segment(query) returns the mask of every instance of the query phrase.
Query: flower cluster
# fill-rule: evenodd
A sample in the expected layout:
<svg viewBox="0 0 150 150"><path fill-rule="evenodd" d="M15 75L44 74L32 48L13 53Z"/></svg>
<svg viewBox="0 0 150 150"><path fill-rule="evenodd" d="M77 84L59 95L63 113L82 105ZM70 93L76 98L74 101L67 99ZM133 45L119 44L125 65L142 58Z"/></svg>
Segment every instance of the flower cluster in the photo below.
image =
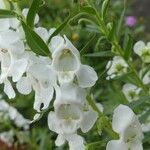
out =
<svg viewBox="0 0 150 150"><path fill-rule="evenodd" d="M84 140L81 136L77 135L77 130L81 129L84 133L90 130L96 121L98 116L96 112L88 105L86 99L88 92L88 88L92 87L96 82L98 78L96 73L93 68L87 65L82 64L80 60L80 53L68 39L65 35L63 36L60 35L54 36L48 46L50 51L52 54L52 58L44 56L39 56L33 52L27 44L23 30L18 20L16 19L4 19L0 21L2 27L0 31L0 54L1 68L0 83L4 83L4 91L10 99L15 97L16 94L10 81L16 83L16 88L21 94L28 95L33 89L35 93L35 97L34 108L38 113L49 108L49 105L53 98L54 111L51 111L48 116L48 124L50 129L58 134L56 141L56 145L60 146L67 140L71 149L84 149ZM53 28L48 31L48 30L42 27L35 27L34 30L43 40L47 44L48 39L55 30ZM27 9L24 9L22 13L26 19L28 11ZM35 19L35 24L37 24L39 19L38 14ZM36 118L41 115L36 115L35 118Z"/></svg>
<svg viewBox="0 0 150 150"><path fill-rule="evenodd" d="M1 99L0 100L0 119L1 117L0 125L6 126L11 122L10 124L13 126L15 126L20 129L22 129L22 131L14 131L10 126L10 130L1 132L0 135L0 140L7 144L8 146L12 146L13 145L15 141L15 137L17 137L18 142L21 144L25 142L23 139L19 138L20 136L27 135L28 133L28 132L30 125L30 120L26 119L13 107L8 104L5 100Z"/></svg>

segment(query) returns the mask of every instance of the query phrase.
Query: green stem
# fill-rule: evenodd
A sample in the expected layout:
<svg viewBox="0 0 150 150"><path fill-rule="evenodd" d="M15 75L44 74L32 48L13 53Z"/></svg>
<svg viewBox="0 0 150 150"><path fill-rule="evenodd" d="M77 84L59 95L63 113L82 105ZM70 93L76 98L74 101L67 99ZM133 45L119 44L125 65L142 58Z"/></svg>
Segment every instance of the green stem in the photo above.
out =
<svg viewBox="0 0 150 150"><path fill-rule="evenodd" d="M116 49L117 50L119 54L124 60L128 65L130 70L134 73L134 75L137 79L138 84L143 90L146 96L148 94L148 90L144 84L143 83L138 74L136 70L133 66L131 61L130 60L126 60L124 57L124 53L123 53L124 51L118 43L117 41L113 41L108 38L108 35L109 31L106 26L104 20L102 19L101 18L99 14L95 8L96 14L96 18L98 22L100 28L99 28L100 30L106 37Z"/></svg>
<svg viewBox="0 0 150 150"><path fill-rule="evenodd" d="M89 104L93 109L94 110L98 113L99 117L101 118L104 125L104 130L109 134L112 139L119 139L119 135L114 131L113 130L111 124L106 116L100 111L95 102L91 97L92 96L87 96L87 100Z"/></svg>

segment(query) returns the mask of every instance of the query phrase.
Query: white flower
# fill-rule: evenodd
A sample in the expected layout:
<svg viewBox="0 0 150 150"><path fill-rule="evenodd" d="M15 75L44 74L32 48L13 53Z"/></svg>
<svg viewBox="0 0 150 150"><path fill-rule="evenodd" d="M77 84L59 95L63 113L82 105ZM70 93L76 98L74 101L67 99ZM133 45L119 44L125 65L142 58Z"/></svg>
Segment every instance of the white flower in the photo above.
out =
<svg viewBox="0 0 150 150"><path fill-rule="evenodd" d="M24 53L24 43L19 39L19 35L15 32L11 30L6 30L8 31L2 32L0 34L0 56L1 68L0 83L4 83L4 91L8 96L9 98L13 98L15 97L15 93L12 87L10 81L9 83L8 77L12 77L13 82L17 82L21 77L25 71L27 66L27 59Z"/></svg>
<svg viewBox="0 0 150 150"><path fill-rule="evenodd" d="M83 142L83 138L78 135L77 134L77 130L80 128L82 132L86 133L87 132L92 128L96 121L98 116L96 112L90 107L85 105L86 96L86 92L81 88L74 84L64 84L59 87L61 88L56 90L56 99L54 102L54 112L50 112L48 116L48 123L49 129L57 133L58 137L56 141L56 145L58 146L62 145L65 141L68 141L71 150L75 150L76 148L80 150L83 150L84 148Z"/></svg>
<svg viewBox="0 0 150 150"><path fill-rule="evenodd" d="M24 128L25 130L29 129L29 126L30 120L26 119L13 107L9 105L6 101L2 100L0 100L0 112L3 112L3 115L7 116L7 120L8 119L14 122L15 125L20 128Z"/></svg>
<svg viewBox="0 0 150 150"><path fill-rule="evenodd" d="M143 62L148 63L150 63L150 42L147 43L147 45L142 41L137 41L139 42L135 43L134 47L134 51L136 54L140 56L143 61Z"/></svg>
<svg viewBox="0 0 150 150"><path fill-rule="evenodd" d="M132 100L137 100L139 97L140 91L141 93L141 88L138 87L130 83L126 83L123 87L123 89L122 90L125 96L129 102L134 101Z"/></svg>
<svg viewBox="0 0 150 150"><path fill-rule="evenodd" d="M74 79L77 78L77 82L79 86L85 88L93 86L98 78L96 73L93 68L87 65L82 65L80 61L80 54L79 52L74 46L67 38L66 36L62 37L60 36L56 36L52 38L50 45L50 49L52 52L52 59L53 57L52 63L52 67L56 72L58 76L59 83L61 84L69 82L73 82Z"/></svg>
<svg viewBox="0 0 150 150"><path fill-rule="evenodd" d="M150 71L149 71L144 75L143 79L142 79L144 84L149 84L150 82Z"/></svg>
<svg viewBox="0 0 150 150"><path fill-rule="evenodd" d="M106 150L139 150L143 150L142 142L143 136L142 130L140 122L139 122L137 117L131 109L127 106L123 105L119 105L114 111L112 124L113 130L119 134L120 138L119 140L115 140L109 141L107 145Z"/></svg>
<svg viewBox="0 0 150 150"><path fill-rule="evenodd" d="M127 73L128 67L127 63L123 60L123 58L119 56L115 56L111 62L110 60L107 64L106 68L108 71L107 70L107 75L108 75L106 79L108 80L111 79L115 78L115 77L123 75L123 74Z"/></svg>
<svg viewBox="0 0 150 150"><path fill-rule="evenodd" d="M51 100L52 100L54 91L54 87L56 86L56 79L55 75L50 67L51 61L49 58L45 57L38 57L32 53L29 54L29 59L28 68L26 71L26 76L22 77L17 83L17 87L18 91L22 94L29 94L32 90L32 88L35 92L35 96L34 109L38 111L39 112L42 110L47 109Z"/></svg>

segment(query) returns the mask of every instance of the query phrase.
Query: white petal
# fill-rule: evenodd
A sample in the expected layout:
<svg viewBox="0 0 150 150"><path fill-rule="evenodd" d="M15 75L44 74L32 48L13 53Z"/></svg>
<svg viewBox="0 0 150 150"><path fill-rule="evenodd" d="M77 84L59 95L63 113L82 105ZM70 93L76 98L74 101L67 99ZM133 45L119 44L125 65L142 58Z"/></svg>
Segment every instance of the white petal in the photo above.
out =
<svg viewBox="0 0 150 150"><path fill-rule="evenodd" d="M9 98L10 99L15 98L16 95L14 90L10 82L8 82L10 81L6 79L4 82L4 91L7 95Z"/></svg>
<svg viewBox="0 0 150 150"><path fill-rule="evenodd" d="M142 41L137 41L139 42L135 43L134 48L134 52L139 55L141 55L142 49L146 46L144 42Z"/></svg>
<svg viewBox="0 0 150 150"><path fill-rule="evenodd" d="M17 41L15 42L9 46L9 47L11 51L12 54L13 52L13 56L14 55L22 54L23 53L25 49L24 44L22 41Z"/></svg>
<svg viewBox="0 0 150 150"><path fill-rule="evenodd" d="M58 118L56 116L55 112L50 112L48 116L48 123L49 129L59 134L60 132L61 134L61 127L60 129Z"/></svg>
<svg viewBox="0 0 150 150"><path fill-rule="evenodd" d="M9 29L10 25L9 24L9 20L7 19L0 19L0 32L4 31Z"/></svg>
<svg viewBox="0 0 150 150"><path fill-rule="evenodd" d="M50 44L49 45L50 50L52 53L56 50L62 45L64 44L64 39L60 36L54 36L51 40Z"/></svg>
<svg viewBox="0 0 150 150"><path fill-rule="evenodd" d="M113 141L109 141L106 147L106 150L128 150L128 148L126 144L120 140L111 140Z"/></svg>
<svg viewBox="0 0 150 150"><path fill-rule="evenodd" d="M23 77L17 82L16 86L18 90L21 94L27 95L28 94L32 91L31 82L27 77Z"/></svg>
<svg viewBox="0 0 150 150"><path fill-rule="evenodd" d="M123 105L119 105L114 111L113 117L112 126L114 130L115 131L119 133L121 132L125 132L123 131L132 123L133 119L135 116L135 115L131 109L127 106Z"/></svg>
<svg viewBox="0 0 150 150"><path fill-rule="evenodd" d="M84 112L84 114L83 119L81 123L81 128L82 132L86 133L87 132L93 127L98 117L97 113L95 111L91 110L90 110L86 112Z"/></svg>
<svg viewBox="0 0 150 150"><path fill-rule="evenodd" d="M39 112L42 110L44 110L48 108L51 100L52 100L54 91L53 87L51 86L45 88L45 87L40 86L40 89L37 91L35 91L35 96L34 109L38 111Z"/></svg>
<svg viewBox="0 0 150 150"><path fill-rule="evenodd" d="M97 74L93 68L87 65L81 65L81 66L78 72L76 73L78 81L79 86L83 88L91 87L95 84L98 79L98 78Z"/></svg>
<svg viewBox="0 0 150 150"><path fill-rule="evenodd" d="M12 78L13 82L17 82L19 79L20 81L20 79L25 71L27 66L27 60L25 59L22 59L18 60L14 61L14 62L11 67L10 73L12 76Z"/></svg>
<svg viewBox="0 0 150 150"><path fill-rule="evenodd" d="M46 43L49 37L49 34L46 28L40 27L36 28L35 27L35 31Z"/></svg>
<svg viewBox="0 0 150 150"><path fill-rule="evenodd" d="M60 146L64 144L65 143L65 139L63 135L59 134L57 137L57 139L55 141L56 146Z"/></svg>
<svg viewBox="0 0 150 150"><path fill-rule="evenodd" d="M55 108L60 106L62 104L78 104L80 106L84 105L86 98L86 93L85 89L83 89L74 84L64 84L62 85L56 89L56 99L54 103L54 106Z"/></svg>
<svg viewBox="0 0 150 150"><path fill-rule="evenodd" d="M84 140L83 137L80 136L76 134L72 134L74 135L68 135L67 134L66 139L69 143L70 150L84 150L85 148L84 144Z"/></svg>
<svg viewBox="0 0 150 150"><path fill-rule="evenodd" d="M136 141L130 144L130 149L133 150L143 150L142 142L140 141Z"/></svg>
<svg viewBox="0 0 150 150"><path fill-rule="evenodd" d="M17 34L18 33L12 30L8 30L6 31L1 33L0 35L2 40L5 45L8 45L14 43L19 40L19 35Z"/></svg>

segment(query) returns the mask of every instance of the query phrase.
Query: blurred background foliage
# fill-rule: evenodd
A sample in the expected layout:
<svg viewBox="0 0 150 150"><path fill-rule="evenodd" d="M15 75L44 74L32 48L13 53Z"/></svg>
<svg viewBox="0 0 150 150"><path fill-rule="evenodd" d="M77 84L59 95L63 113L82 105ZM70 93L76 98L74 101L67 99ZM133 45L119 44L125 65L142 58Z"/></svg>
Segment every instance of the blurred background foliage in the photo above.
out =
<svg viewBox="0 0 150 150"><path fill-rule="evenodd" d="M106 72L105 68L107 63L111 58L113 56L105 55L103 56L93 55L97 52L103 51L107 51L111 49L110 43L104 38L102 38L97 28L86 20L78 18L71 21L64 29L60 34L66 34L78 49L79 51L82 50L89 40L91 40L90 44L86 46L86 51L82 57L82 62L90 65L94 67L98 74L99 78L98 82L92 89L93 95L97 102L101 102L103 105L105 114L111 117L114 108L121 103L126 105L127 101L121 90L124 82L121 78L116 79L110 81L106 80ZM150 35L147 31L149 31L150 23L148 19L149 15L148 0L134 0L130 1L128 0L125 15L121 31L121 39L124 39L124 35L129 33L133 36L134 42L140 39L145 40L149 39ZM84 0L45 0L45 4L41 8L39 12L40 20L38 26L42 26L48 29L55 27L57 27L67 18L69 13L73 16L74 15L81 12L78 8L79 4L84 6ZM37 122L31 125L30 129L30 133L24 138L28 141L23 148L22 146L18 149L33 150L64 150L68 149L66 145L62 147L56 148L54 142L56 138L56 134L48 130L47 121L47 116L48 112L46 112L42 118ZM25 117L32 120L35 113L33 109L34 93L29 94L31 95L25 96L18 94L15 100L9 100L4 94L4 97L11 105L16 107ZM83 135L86 139L87 143L91 143L97 141L103 141L96 147L89 149L91 150L104 150L105 140L109 138L104 133L100 137L96 125L90 132L85 135ZM124 7L124 1L120 0L111 0L111 3L109 13L107 16L107 21L112 21L116 20L121 17ZM127 26L125 22L125 18L128 16L133 16L137 19L137 23L132 27ZM28 8L32 2L31 0L20 0L19 4L21 8ZM99 10L99 5L101 4L101 0L91 0ZM150 140L145 142L145 149L150 150ZM140 65L140 60L133 55L133 58L135 58L135 65L138 66ZM123 44L123 40L119 41ZM91 16L87 16L90 18Z"/></svg>

